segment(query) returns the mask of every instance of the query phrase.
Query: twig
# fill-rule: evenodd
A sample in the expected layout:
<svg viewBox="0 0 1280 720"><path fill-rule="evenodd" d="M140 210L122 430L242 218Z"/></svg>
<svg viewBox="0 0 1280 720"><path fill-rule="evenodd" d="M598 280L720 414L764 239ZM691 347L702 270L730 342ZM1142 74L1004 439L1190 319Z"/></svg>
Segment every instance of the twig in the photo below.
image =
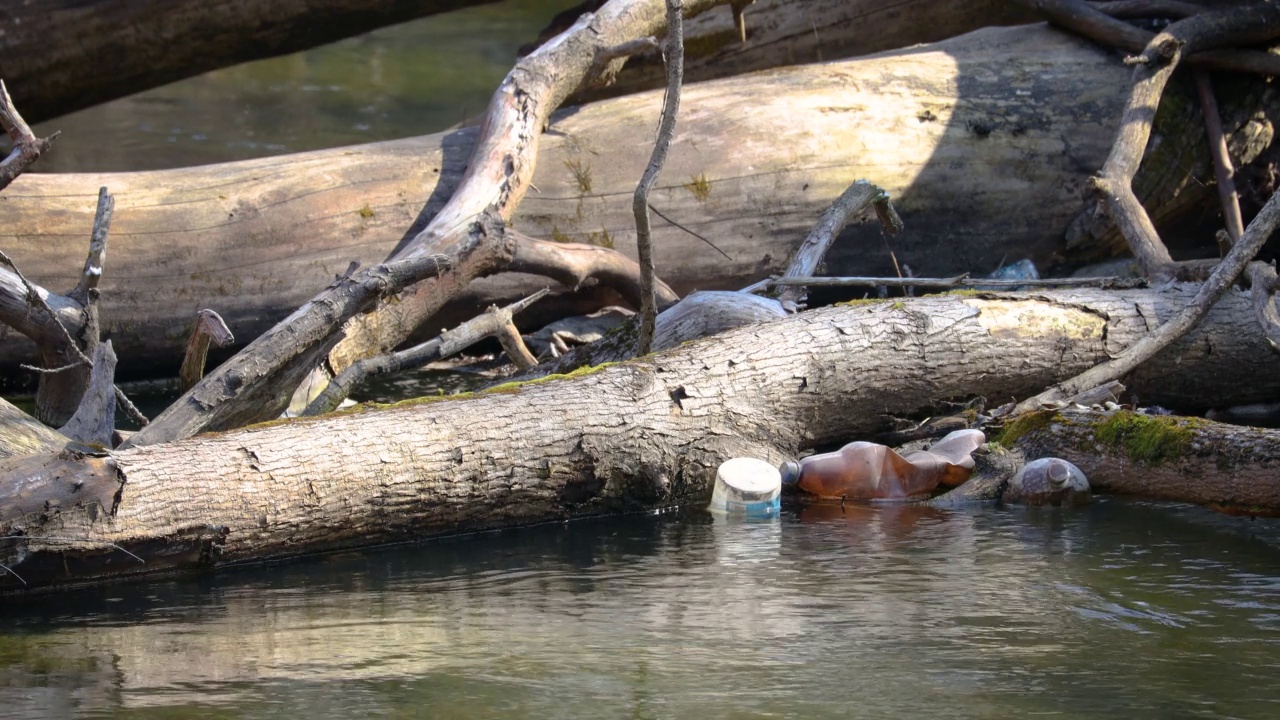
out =
<svg viewBox="0 0 1280 720"><path fill-rule="evenodd" d="M1163 61L1139 64L1134 70L1133 86L1120 120L1120 129L1109 156L1098 176L1091 178L1090 183L1125 238L1132 253L1149 279L1171 280L1173 261L1146 211L1132 190L1132 183L1146 148L1160 97L1181 56L1180 45L1171 45L1172 55Z"/></svg>
<svg viewBox="0 0 1280 720"><path fill-rule="evenodd" d="M179 392L184 393L196 385L203 378L208 351L211 343L223 348L234 342L234 336L218 313L210 309L203 309L198 312L187 344L179 374Z"/></svg>
<svg viewBox="0 0 1280 720"><path fill-rule="evenodd" d="M1243 223L1238 194L1234 182L1234 170L1223 131L1218 107L1208 72L1198 69L1194 73L1195 82L1200 100L1213 163L1219 198L1222 206L1224 222L1229 239L1232 244L1238 240L1243 231Z"/></svg>
<svg viewBox="0 0 1280 720"><path fill-rule="evenodd" d="M650 203L647 207L665 221L677 228L702 241L718 252L727 259L732 260L732 257L717 246L707 238L686 227L668 216L659 210Z"/></svg>
<svg viewBox="0 0 1280 720"><path fill-rule="evenodd" d="M654 292L655 274L648 209L648 195L661 170L673 138L680 99L684 57L682 16L683 0L666 0L668 22L665 55L668 81L657 138L650 161L634 194L633 207L637 230L637 243L642 285L641 302L641 323L638 345L638 355L646 355L652 347L656 321L656 304Z"/></svg>
<svg viewBox="0 0 1280 720"><path fill-rule="evenodd" d="M1197 325L1222 294L1235 280L1280 223L1280 193L1274 193L1223 260L1219 264L1191 301L1176 314L1150 334L1141 339L1112 359L1019 404L1014 413L1037 409L1042 404L1055 402L1113 380L1119 379Z"/></svg>
<svg viewBox="0 0 1280 720"><path fill-rule="evenodd" d="M55 374L80 367L85 363L78 361L55 368L48 369L20 363L19 367L26 370L39 374Z"/></svg>
<svg viewBox="0 0 1280 720"><path fill-rule="evenodd" d="M735 28L738 34L740 42L745 45L747 41L747 31L745 19L745 11L746 7L754 3L756 0L737 0L731 3L731 10Z"/></svg>
<svg viewBox="0 0 1280 720"><path fill-rule="evenodd" d="M611 85L622 64L618 61L643 52L659 49L659 44L656 39L650 36L636 39L613 46L596 48L591 68L585 74L585 78L596 78L599 83L606 86Z"/></svg>
<svg viewBox="0 0 1280 720"><path fill-rule="evenodd" d="M816 287L853 286L913 287L931 289L949 289L961 287L976 287L996 289L1031 287L1067 287L1094 286L1107 288L1128 287L1146 282L1142 280L1114 277L1017 279L997 279L973 278L966 274L949 278L889 277L777 277L758 283L762 288L772 286L812 286Z"/></svg>
<svg viewBox="0 0 1280 720"><path fill-rule="evenodd" d="M857 180L848 187L822 214L794 254L783 276L788 279L812 276L835 239L852 218L872 204L878 208L877 214L888 232L895 234L901 227L901 220L893 210L887 192L865 180ZM781 302L800 303L805 299L803 284L792 282L776 284L786 286L777 299Z"/></svg>
<svg viewBox="0 0 1280 720"><path fill-rule="evenodd" d="M22 577L11 568L6 565L0 564L0 569L4 570L18 579L24 586L29 584Z"/></svg>
<svg viewBox="0 0 1280 720"><path fill-rule="evenodd" d="M0 124L13 140L14 146L9 155L0 161L0 189L5 188L50 147L51 141L58 135L57 131L47 138L37 139L14 105L4 83L0 80Z"/></svg>
<svg viewBox="0 0 1280 720"><path fill-rule="evenodd" d="M123 408L132 420L140 427L146 427L149 423L148 418L134 405L121 388L117 386L113 386L114 393L119 407Z"/></svg>

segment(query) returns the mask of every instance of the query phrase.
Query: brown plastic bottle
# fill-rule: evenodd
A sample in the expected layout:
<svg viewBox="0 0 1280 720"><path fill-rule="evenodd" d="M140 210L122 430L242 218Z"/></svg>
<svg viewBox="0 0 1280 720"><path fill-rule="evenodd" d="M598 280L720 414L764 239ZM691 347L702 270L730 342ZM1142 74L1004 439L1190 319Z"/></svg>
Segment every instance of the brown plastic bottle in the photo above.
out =
<svg viewBox="0 0 1280 720"><path fill-rule="evenodd" d="M940 485L956 486L967 480L975 464L970 454L986 440L984 434L977 430L960 430L949 434L926 451L916 451L902 455L883 445L867 442L853 442L834 452L810 456L798 462L786 462L780 468L784 485L794 484L803 492L820 498L850 500L912 499L927 496Z"/></svg>

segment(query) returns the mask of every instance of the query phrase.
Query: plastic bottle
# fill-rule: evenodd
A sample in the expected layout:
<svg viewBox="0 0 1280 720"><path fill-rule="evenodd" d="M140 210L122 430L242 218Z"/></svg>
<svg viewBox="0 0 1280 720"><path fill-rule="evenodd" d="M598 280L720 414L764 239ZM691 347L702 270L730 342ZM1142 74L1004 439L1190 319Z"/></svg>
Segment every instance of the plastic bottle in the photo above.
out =
<svg viewBox="0 0 1280 720"><path fill-rule="evenodd" d="M779 469L783 485L794 484L803 492L820 498L850 500L912 499L926 497L940 485L956 487L969 478L975 463L970 454L985 442L985 435L979 430L966 429L950 433L927 450L910 452L903 455L883 445L867 442L853 442L834 452L810 456L798 462L785 462Z"/></svg>

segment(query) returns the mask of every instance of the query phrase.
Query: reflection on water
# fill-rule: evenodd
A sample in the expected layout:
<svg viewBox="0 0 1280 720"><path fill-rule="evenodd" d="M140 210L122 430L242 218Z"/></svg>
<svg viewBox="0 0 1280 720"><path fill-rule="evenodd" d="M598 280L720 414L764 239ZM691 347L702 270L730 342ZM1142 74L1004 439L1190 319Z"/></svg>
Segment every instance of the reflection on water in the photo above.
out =
<svg viewBox="0 0 1280 720"><path fill-rule="evenodd" d="M994 510L950 513L918 508L809 508L766 524L733 524L702 514L633 517L552 525L169 582L128 585L17 603L0 643L0 704L13 716L212 717L843 717L1276 717L1279 712L1280 524L1215 516L1202 510L1105 501L1075 513Z"/></svg>
<svg viewBox="0 0 1280 720"><path fill-rule="evenodd" d="M555 13L577 3L573 0L508 0L499 3L429 17L304 52L219 70L39 124L34 128L39 136L62 130L53 150L32 168L40 172L124 171L189 166L420 135L438 131L482 113L496 87L516 60L516 48L534 39Z"/></svg>

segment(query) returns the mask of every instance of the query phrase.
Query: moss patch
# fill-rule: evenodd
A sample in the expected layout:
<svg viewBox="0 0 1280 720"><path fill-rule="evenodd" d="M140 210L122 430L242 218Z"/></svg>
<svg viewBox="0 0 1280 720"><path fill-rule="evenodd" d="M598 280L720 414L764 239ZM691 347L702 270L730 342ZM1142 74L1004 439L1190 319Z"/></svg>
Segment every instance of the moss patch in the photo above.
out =
<svg viewBox="0 0 1280 720"><path fill-rule="evenodd" d="M524 387L541 384L553 381L583 377L597 373L619 363L613 362L608 362L597 365L584 366L563 374L550 374L539 378L523 381L504 383L478 391L475 395L484 395L515 392ZM459 397L455 395L449 397Z"/></svg>
<svg viewBox="0 0 1280 720"><path fill-rule="evenodd" d="M683 187L691 192L696 200L701 201L707 200L711 194L711 184L704 172L692 178L690 182L683 185Z"/></svg>
<svg viewBox="0 0 1280 720"><path fill-rule="evenodd" d="M362 218L367 219L371 218L375 216L375 212L367 203L357 212Z"/></svg>
<svg viewBox="0 0 1280 720"><path fill-rule="evenodd" d="M1158 465L1180 458L1188 452L1194 435L1192 429L1173 417L1144 415L1127 411L1119 411L1094 426L1094 435L1102 443L1118 450L1123 450L1132 460L1150 465Z"/></svg>
<svg viewBox="0 0 1280 720"><path fill-rule="evenodd" d="M1055 411L1032 411L1018 416L1007 422L999 433L993 440L1003 447L1010 448L1021 438L1029 433L1041 430L1053 423L1059 417Z"/></svg>

